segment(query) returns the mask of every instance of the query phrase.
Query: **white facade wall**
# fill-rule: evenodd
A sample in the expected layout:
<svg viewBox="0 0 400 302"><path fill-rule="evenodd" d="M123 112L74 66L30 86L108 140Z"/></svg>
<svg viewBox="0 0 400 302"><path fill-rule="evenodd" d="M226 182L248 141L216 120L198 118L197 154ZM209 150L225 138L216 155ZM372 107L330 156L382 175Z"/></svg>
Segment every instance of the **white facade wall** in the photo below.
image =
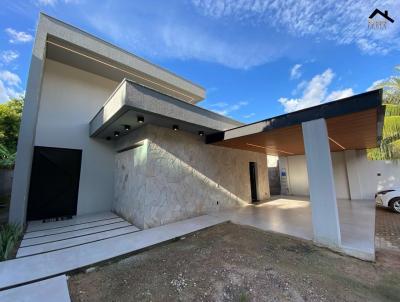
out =
<svg viewBox="0 0 400 302"><path fill-rule="evenodd" d="M116 166L115 197L113 209L118 213L139 227L148 228L220 210L251 203L249 167L249 161L257 162L257 177L258 199L265 199L269 197L269 191L267 171L267 159L265 155L258 153L233 149L204 144L204 138L192 134L154 126L146 125L143 129L121 138L117 143L117 150L129 147L133 144L142 141L144 145L116 154Z"/></svg>
<svg viewBox="0 0 400 302"><path fill-rule="evenodd" d="M99 110L111 94L118 84L117 83L93 74L50 60L46 60L42 85L42 90L39 107L38 119L34 144L40 146L76 149L82 149L82 160L79 189L77 214L82 214L110 210L113 198L114 182L114 151L112 143L104 140L90 139L89 134L89 122Z"/></svg>
<svg viewBox="0 0 400 302"><path fill-rule="evenodd" d="M304 155L297 155L295 156L291 156L280 158L280 168L286 168L287 174L287 181L290 195L305 196L309 196L309 188L306 159ZM337 198L344 199L349 199L350 197L345 161L345 157L343 152L332 152L331 155Z"/></svg>
<svg viewBox="0 0 400 302"><path fill-rule="evenodd" d="M376 192L383 189L390 188L400 188L400 163L393 161L371 161L367 159L365 150L350 150L343 152L331 152L337 198L342 199L373 199ZM287 184L290 195L309 196L307 169L306 161L304 155L297 155L295 156L281 157L279 160L280 170L285 169L287 173Z"/></svg>
<svg viewBox="0 0 400 302"><path fill-rule="evenodd" d="M367 159L365 151L360 150L360 151L351 150L345 152L346 157L347 169L349 177L350 189L352 199L370 199L374 198L374 194L379 190L395 188L400 188L400 161L385 161L381 160L377 161L372 161Z"/></svg>

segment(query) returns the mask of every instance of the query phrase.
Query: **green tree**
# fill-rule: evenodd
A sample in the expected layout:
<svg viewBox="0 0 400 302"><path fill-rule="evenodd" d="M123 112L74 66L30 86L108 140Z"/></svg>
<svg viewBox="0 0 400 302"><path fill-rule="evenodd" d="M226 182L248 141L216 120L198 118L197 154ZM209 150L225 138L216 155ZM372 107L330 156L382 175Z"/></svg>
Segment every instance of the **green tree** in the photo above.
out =
<svg viewBox="0 0 400 302"><path fill-rule="evenodd" d="M4 147L11 153L15 153L17 145L19 129L23 106L23 99L13 99L5 103L0 104L0 144Z"/></svg>
<svg viewBox="0 0 400 302"><path fill-rule="evenodd" d="M383 130L381 143L379 147L368 150L367 154L369 159L378 160L396 160L400 159L400 75L396 75L391 77L387 80L377 85L376 88L383 88L383 101L385 105L385 113ZM400 72L400 65L395 67L396 72Z"/></svg>
<svg viewBox="0 0 400 302"><path fill-rule="evenodd" d="M24 99L13 99L5 103L0 104L0 167L4 167L9 168L13 167L15 160L18 137Z"/></svg>

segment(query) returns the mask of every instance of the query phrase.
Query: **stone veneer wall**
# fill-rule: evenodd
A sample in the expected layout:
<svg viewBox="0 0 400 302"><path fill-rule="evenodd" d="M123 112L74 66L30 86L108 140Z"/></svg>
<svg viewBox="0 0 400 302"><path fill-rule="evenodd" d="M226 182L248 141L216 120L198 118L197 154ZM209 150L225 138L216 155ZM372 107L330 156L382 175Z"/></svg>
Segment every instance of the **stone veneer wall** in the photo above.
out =
<svg viewBox="0 0 400 302"><path fill-rule="evenodd" d="M142 141L141 146L116 154L115 191L114 210L140 228L149 228L216 211L223 209L235 207L249 203L251 199L249 173L249 161L257 162L257 186L259 199L265 199L269 197L269 192L267 170L267 159L265 155L258 153L233 149L211 145L205 145L204 138L185 132L176 132L172 130L151 125L146 125L140 130L121 138L117 143L117 151Z"/></svg>

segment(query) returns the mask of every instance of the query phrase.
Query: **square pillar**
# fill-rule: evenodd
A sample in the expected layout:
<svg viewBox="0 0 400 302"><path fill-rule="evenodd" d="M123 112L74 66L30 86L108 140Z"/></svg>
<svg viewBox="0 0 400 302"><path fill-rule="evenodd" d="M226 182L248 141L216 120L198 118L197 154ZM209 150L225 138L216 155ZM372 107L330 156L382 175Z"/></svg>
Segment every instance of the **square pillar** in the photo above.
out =
<svg viewBox="0 0 400 302"><path fill-rule="evenodd" d="M318 119L302 123L302 128L307 166L310 196L314 237L314 242L334 248L340 247L341 239L338 210L333 172L327 127L325 119Z"/></svg>

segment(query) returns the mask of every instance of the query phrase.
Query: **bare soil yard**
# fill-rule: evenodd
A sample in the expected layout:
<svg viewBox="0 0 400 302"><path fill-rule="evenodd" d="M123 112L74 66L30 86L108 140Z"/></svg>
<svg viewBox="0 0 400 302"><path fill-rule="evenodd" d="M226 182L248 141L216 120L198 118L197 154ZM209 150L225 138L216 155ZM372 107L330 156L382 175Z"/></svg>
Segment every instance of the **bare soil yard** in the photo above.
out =
<svg viewBox="0 0 400 302"><path fill-rule="evenodd" d="M69 280L70 293L73 301L364 301L399 301L400 289L398 285L400 278L400 255L396 253L390 254L378 254L377 263L370 263L334 253L315 246L309 242L230 223L226 223L197 233L175 242L149 250L113 263L106 264L88 272L75 274Z"/></svg>

